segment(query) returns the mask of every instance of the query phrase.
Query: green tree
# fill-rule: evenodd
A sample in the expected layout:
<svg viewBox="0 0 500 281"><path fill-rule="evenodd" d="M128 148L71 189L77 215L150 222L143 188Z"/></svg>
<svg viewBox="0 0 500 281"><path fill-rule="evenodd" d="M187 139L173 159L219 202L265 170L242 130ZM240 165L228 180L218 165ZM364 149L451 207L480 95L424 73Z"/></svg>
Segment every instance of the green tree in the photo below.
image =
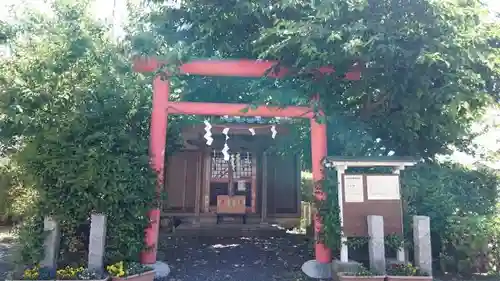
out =
<svg viewBox="0 0 500 281"><path fill-rule="evenodd" d="M89 216L93 212L108 214L107 259L135 259L143 248L143 229L148 223L146 214L155 204L155 177L149 166L148 151L149 121L151 104L150 79L132 72L126 44L113 42L106 32L109 28L94 20L88 11L87 1L55 1L49 15L29 11L21 17L16 25L17 35L11 42L14 51L11 57L0 61L0 89L1 135L3 143L13 142L21 145L13 159L22 171L24 180L34 185L39 197L34 220L20 233L24 247L23 256L27 261L36 262L39 257L39 240L43 235L32 235L40 230L40 216L53 215L61 224L63 235L61 259L75 258L80 259L86 257L80 251L85 249L85 237L88 233Z"/></svg>
<svg viewBox="0 0 500 281"><path fill-rule="evenodd" d="M284 104L302 104L307 102L312 94L320 93L323 107L329 115L347 119L346 124L358 124L375 140L380 139L379 145L400 155L416 155L432 158L436 153L449 153L449 144L466 148L470 139L470 125L483 112L486 104L498 101L498 90L495 83L498 77L498 50L492 47L491 40L498 37L498 26L483 21L485 10L479 1L382 0L332 1L226 1L214 0L201 2L186 0L179 9L157 4L164 1L152 1L152 12L147 15L152 27L148 36L142 35L135 41L141 50L162 54L177 52L180 59L201 58L250 58L279 59L284 66L296 67L300 73L302 69L331 64L337 68L338 75L316 80L305 74L276 82L266 80L250 82L244 79L226 78L184 77L182 86L183 100L245 101ZM338 79L356 62L362 69L362 80L353 82ZM151 47L150 39L168 46L170 50ZM349 134L349 129L340 133L344 137Z"/></svg>

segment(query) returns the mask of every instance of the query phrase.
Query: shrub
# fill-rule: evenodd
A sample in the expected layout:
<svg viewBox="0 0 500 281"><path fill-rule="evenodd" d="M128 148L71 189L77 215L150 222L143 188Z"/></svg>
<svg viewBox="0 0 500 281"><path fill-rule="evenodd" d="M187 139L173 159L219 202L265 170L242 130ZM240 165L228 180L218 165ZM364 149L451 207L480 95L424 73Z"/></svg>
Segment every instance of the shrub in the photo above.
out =
<svg viewBox="0 0 500 281"><path fill-rule="evenodd" d="M93 212L106 214L108 218L106 249L107 261L137 259L144 246L144 228L148 225L147 212L156 205L155 198L156 182L154 173L149 164L149 135L151 100L150 79L132 72L126 45L113 42L105 35L107 27L96 21L88 13L87 1L53 1L53 16L31 14L19 21L20 37L12 40L14 52L9 60L0 61L0 72L1 90L0 107L2 128L0 136L2 140L15 139L23 140L19 152L13 156L13 161L22 171L24 182L31 184L39 197L31 219L20 228L21 255L25 263L31 264L39 261L41 249L41 219L45 216L51 216L60 223L62 235L60 259L69 262L81 262L86 256L89 217Z"/></svg>
<svg viewBox="0 0 500 281"><path fill-rule="evenodd" d="M21 222L27 215L28 217L30 211L33 207L37 198L37 192L31 185L27 184L21 180L21 170L11 161L6 160L4 164L0 165L0 223L8 224Z"/></svg>

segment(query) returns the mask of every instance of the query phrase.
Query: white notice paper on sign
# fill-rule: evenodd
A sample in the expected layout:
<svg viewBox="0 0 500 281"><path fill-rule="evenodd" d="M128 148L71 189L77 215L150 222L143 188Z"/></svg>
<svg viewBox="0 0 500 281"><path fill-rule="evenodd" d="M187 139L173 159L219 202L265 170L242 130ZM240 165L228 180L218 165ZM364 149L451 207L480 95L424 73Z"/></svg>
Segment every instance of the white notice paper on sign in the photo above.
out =
<svg viewBox="0 0 500 281"><path fill-rule="evenodd" d="M368 200L400 200L400 193L399 176L389 175L368 175L367 178L367 190Z"/></svg>
<svg viewBox="0 0 500 281"><path fill-rule="evenodd" d="M344 178L344 186L345 202L353 203L354 202L364 202L364 187L363 176L361 175L345 175Z"/></svg>

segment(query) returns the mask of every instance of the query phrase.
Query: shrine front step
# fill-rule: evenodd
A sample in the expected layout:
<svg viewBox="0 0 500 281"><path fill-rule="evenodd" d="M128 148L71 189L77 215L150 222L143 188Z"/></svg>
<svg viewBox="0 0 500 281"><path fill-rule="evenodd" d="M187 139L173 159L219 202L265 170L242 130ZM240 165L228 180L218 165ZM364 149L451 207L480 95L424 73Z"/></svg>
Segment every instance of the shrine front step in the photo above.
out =
<svg viewBox="0 0 500 281"><path fill-rule="evenodd" d="M244 224L236 222L207 225L181 225L172 233L165 233L166 235L177 236L188 236L201 237L206 236L210 237L214 236L223 237L278 237L286 234L286 231L273 226L260 224Z"/></svg>
<svg viewBox="0 0 500 281"><path fill-rule="evenodd" d="M247 222L247 215L245 214L218 214L216 223L219 224L246 224Z"/></svg>
<svg viewBox="0 0 500 281"><path fill-rule="evenodd" d="M197 217L193 215L189 216L181 216L177 217L174 213L173 215L163 215L161 222L161 227L167 229L171 228L172 221L172 217L174 217L182 222L176 228L189 227L202 227L206 226L210 227L216 225L217 225L217 217L215 214L205 215L207 214ZM247 214L246 221L247 224L254 225L260 224L262 220L259 214ZM242 219L236 216L233 221L229 216L223 222L219 222L219 224L224 225L228 224L235 225L242 224Z"/></svg>
<svg viewBox="0 0 500 281"><path fill-rule="evenodd" d="M198 220L200 225L202 226L206 225L209 226L217 224L217 217L214 213L213 216L200 216ZM260 224L261 220L260 215L254 214L247 214L246 219L246 223L249 224ZM234 217L234 220L227 216L227 220L224 216L224 222L220 221L219 224L242 224L242 219L239 217Z"/></svg>

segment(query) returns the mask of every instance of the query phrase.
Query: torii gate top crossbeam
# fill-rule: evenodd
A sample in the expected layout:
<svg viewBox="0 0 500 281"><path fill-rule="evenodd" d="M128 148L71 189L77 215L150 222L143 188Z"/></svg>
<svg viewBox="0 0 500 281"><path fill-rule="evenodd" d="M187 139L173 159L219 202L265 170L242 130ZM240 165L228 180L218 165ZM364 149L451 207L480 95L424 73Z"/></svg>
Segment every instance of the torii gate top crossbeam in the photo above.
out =
<svg viewBox="0 0 500 281"><path fill-rule="evenodd" d="M279 64L277 61L260 60L196 60L179 65L179 73L189 75L218 76L245 77L254 78L267 76L273 78L281 78L294 72L290 68L280 67L274 71L268 71ZM168 63L152 58L136 58L134 61L134 71L146 73L155 71ZM352 70L345 74L346 80L360 80L360 72L357 65L354 65ZM335 74L335 69L329 66L325 66L310 71L327 75Z"/></svg>

